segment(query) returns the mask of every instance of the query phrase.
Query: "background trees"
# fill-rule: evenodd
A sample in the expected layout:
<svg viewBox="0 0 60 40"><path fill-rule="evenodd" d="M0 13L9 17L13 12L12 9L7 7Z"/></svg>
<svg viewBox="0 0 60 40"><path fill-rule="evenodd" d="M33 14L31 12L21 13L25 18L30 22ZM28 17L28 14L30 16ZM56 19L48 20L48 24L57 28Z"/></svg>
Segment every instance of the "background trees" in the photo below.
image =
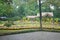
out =
<svg viewBox="0 0 60 40"><path fill-rule="evenodd" d="M37 0L0 0L0 17L3 16L5 16L9 18L15 19L16 16L18 20L19 19L23 19L22 18L27 16L28 15L35 15L39 12L39 8L37 2ZM60 18L60 4L59 0L41 0L42 2L42 7L41 5L42 12L54 12L54 17L56 17ZM52 10L51 8L52 6Z"/></svg>
<svg viewBox="0 0 60 40"><path fill-rule="evenodd" d="M11 17L13 16L11 16L13 12L13 8L10 1L6 0L0 0L0 18L2 16Z"/></svg>
<svg viewBox="0 0 60 40"><path fill-rule="evenodd" d="M59 14L60 16L60 4L59 0L43 0L44 2L42 4L42 11L46 11L51 12L53 11L54 13L54 17L56 18L60 18ZM52 8L52 9L51 10L51 8Z"/></svg>

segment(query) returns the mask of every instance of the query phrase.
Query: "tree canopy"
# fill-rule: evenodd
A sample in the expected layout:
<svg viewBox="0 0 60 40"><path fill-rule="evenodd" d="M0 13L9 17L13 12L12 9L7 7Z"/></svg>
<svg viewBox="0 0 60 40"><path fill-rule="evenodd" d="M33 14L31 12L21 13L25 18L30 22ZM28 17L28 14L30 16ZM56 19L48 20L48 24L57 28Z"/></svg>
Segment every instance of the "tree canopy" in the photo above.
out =
<svg viewBox="0 0 60 40"><path fill-rule="evenodd" d="M59 19L60 15L59 17L60 13L60 4L59 0L43 0L44 2L42 4L42 11L47 11L52 12L53 10L54 14L54 17L58 17ZM53 7L53 9L50 8Z"/></svg>
<svg viewBox="0 0 60 40"><path fill-rule="evenodd" d="M0 17L3 16L7 16L5 17L12 18L19 17L21 20L24 16L25 17L28 15L36 15L39 11L39 6L37 2L37 0L0 0ZM41 0L42 2L42 7L41 5L42 12L54 12L54 16L56 17L60 17L60 4L59 0ZM54 8L55 9L51 9L51 7ZM54 7L52 7L52 6L53 6Z"/></svg>

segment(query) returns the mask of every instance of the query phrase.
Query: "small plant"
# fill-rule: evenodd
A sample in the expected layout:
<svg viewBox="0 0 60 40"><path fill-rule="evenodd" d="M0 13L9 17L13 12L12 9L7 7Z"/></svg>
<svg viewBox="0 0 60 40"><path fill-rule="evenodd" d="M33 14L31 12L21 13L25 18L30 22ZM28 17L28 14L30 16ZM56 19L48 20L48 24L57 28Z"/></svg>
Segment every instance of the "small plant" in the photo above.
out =
<svg viewBox="0 0 60 40"><path fill-rule="evenodd" d="M35 21L40 21L40 19L39 18L35 18Z"/></svg>
<svg viewBox="0 0 60 40"><path fill-rule="evenodd" d="M4 26L9 27L13 24L10 23L5 23Z"/></svg>
<svg viewBox="0 0 60 40"><path fill-rule="evenodd" d="M58 20L60 19L56 18L55 21L56 24L58 24Z"/></svg>
<svg viewBox="0 0 60 40"><path fill-rule="evenodd" d="M23 17L23 21L26 21L26 17Z"/></svg>
<svg viewBox="0 0 60 40"><path fill-rule="evenodd" d="M0 24L3 24L2 20L1 22L0 20Z"/></svg>
<svg viewBox="0 0 60 40"><path fill-rule="evenodd" d="M4 24L4 26L8 27L12 27L10 26L15 24L14 23L10 21L8 21L8 22Z"/></svg>

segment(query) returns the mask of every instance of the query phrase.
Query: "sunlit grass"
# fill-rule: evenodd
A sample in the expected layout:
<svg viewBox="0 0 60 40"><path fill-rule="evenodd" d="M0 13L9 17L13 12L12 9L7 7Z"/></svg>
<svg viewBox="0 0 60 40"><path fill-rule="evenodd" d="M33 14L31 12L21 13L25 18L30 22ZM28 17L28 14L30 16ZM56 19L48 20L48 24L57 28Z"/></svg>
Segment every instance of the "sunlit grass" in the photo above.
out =
<svg viewBox="0 0 60 40"><path fill-rule="evenodd" d="M40 22L38 21L14 21L14 24L16 25L13 25L10 27L3 26L5 22L2 24L0 24L0 28L6 28L15 29L28 28L40 28ZM60 25L57 23L58 24L54 23L54 24L51 22L42 22L42 27L45 28L60 28Z"/></svg>
<svg viewBox="0 0 60 40"><path fill-rule="evenodd" d="M35 30L33 29L39 29L40 27L40 22L38 21L26 21L28 22L22 21L14 21L14 24L16 25L13 25L10 27L3 26L6 21L1 24L0 25L0 29L2 28L2 30L0 30L0 34L1 35L8 33L20 32L22 31L33 30L31 29ZM57 23L52 24L52 22L42 22L42 28L44 29L46 28L50 30L52 29L50 28L54 29L52 28L56 29L59 29L60 31L60 25L56 24ZM4 30L3 31L3 29L4 29Z"/></svg>

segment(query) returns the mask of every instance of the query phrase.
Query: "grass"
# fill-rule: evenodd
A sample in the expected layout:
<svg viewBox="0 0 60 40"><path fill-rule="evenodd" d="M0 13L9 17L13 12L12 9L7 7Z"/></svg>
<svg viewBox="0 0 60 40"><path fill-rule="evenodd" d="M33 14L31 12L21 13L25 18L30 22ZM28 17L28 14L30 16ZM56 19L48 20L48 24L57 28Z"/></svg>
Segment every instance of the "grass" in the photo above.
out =
<svg viewBox="0 0 60 40"><path fill-rule="evenodd" d="M24 33L29 32L38 31L40 29L25 29L21 30L0 30L0 36L6 35L15 34L20 33Z"/></svg>
<svg viewBox="0 0 60 40"><path fill-rule="evenodd" d="M15 25L10 26L12 27L7 27L3 26L3 24L0 25L0 29L16 29L29 28L40 28L40 22L38 21L26 21L28 22L24 21L14 21L14 23ZM44 28L55 28L60 29L60 25L56 24L52 24L52 21L51 23L49 22L42 22L43 29Z"/></svg>
<svg viewBox="0 0 60 40"><path fill-rule="evenodd" d="M40 30L39 27L40 29L40 22L36 21L32 22L34 21L23 22L19 21L15 21L14 23L15 25L10 26L12 27L6 27L2 25L6 22L4 22L4 23L0 25L0 35L2 35L14 33L18 33L19 31L19 33L26 32L33 31L37 30L35 29ZM56 24L52 24L52 21L51 23L49 22L42 22L43 28L43 30L48 30L51 31L53 30L57 31L55 30L60 31L60 25ZM14 30L13 31L13 29L14 29Z"/></svg>
<svg viewBox="0 0 60 40"><path fill-rule="evenodd" d="M20 30L0 30L0 36L9 35L16 34L25 33L32 32L39 31L41 30L39 29L24 29ZM53 30L55 29L44 29L40 31L44 31L53 32L59 32L60 34L60 30L55 30L57 29Z"/></svg>

